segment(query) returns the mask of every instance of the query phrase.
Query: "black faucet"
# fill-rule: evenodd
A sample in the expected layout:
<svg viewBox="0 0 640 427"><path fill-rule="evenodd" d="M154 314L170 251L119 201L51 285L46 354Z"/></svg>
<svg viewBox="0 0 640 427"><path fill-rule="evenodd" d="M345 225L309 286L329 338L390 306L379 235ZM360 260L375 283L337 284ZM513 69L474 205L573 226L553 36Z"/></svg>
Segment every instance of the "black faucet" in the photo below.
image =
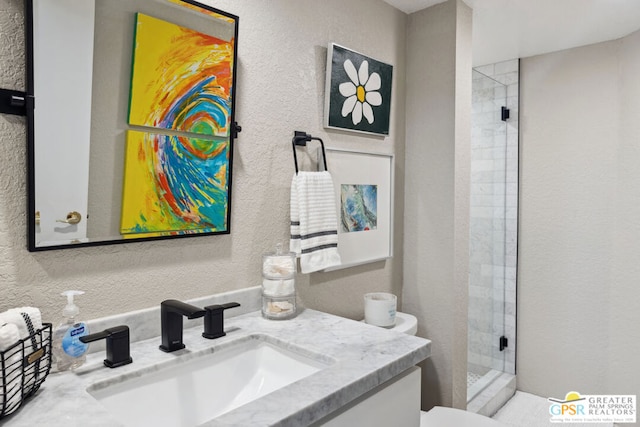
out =
<svg viewBox="0 0 640 427"><path fill-rule="evenodd" d="M183 341L183 322L182 317L185 316L189 319L193 319L205 316L205 310L199 308L195 306L176 300L170 300L166 300L161 303L161 329L162 343L159 347L162 351L171 352L185 348Z"/></svg>
<svg viewBox="0 0 640 427"><path fill-rule="evenodd" d="M114 368L132 363L132 359L130 356L130 338L128 326L123 325L105 329L104 331L80 337L80 341L84 343L88 343L102 339L106 339L106 354L107 358L104 361L104 365L110 368Z"/></svg>
<svg viewBox="0 0 640 427"><path fill-rule="evenodd" d="M224 331L224 319L223 312L227 309L240 306L240 304L236 302L232 302L220 305L213 305L205 307L206 312L204 324L204 331L202 336L209 339L214 339L227 335Z"/></svg>

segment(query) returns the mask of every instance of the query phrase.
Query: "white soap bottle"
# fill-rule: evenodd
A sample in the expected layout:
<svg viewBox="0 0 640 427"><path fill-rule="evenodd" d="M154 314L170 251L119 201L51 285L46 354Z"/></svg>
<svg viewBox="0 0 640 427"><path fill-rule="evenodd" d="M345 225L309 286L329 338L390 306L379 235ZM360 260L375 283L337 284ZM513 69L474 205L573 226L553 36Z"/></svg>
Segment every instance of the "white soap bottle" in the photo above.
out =
<svg viewBox="0 0 640 427"><path fill-rule="evenodd" d="M53 338L53 354L58 372L80 367L86 361L86 353L88 349L88 345L80 341L80 337L87 335L89 332L86 323L77 321L77 316L79 312L78 306L74 304L74 296L85 294L81 291L70 290L62 293L61 295L67 297L67 304L63 310L63 320L54 331Z"/></svg>

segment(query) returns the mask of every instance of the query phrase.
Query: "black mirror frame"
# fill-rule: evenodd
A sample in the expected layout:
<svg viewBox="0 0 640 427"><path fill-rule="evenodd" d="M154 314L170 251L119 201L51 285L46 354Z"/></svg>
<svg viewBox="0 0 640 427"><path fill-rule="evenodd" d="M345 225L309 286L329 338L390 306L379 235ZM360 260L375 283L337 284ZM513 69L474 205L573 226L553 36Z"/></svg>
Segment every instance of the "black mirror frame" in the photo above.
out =
<svg viewBox="0 0 640 427"><path fill-rule="evenodd" d="M118 239L71 243L64 243L59 245L43 246L36 246L36 217L35 194L35 158L34 115L35 105L34 82L33 2L39 0L25 0L25 40L26 62L26 86L25 107L27 139L27 161L26 165L27 183L27 245L29 252L34 252L119 244L206 236L230 234L231 228L233 165L234 141L242 129L235 120L236 109L235 108L237 92L238 33L239 17L232 14L192 0L180 0L180 1L229 18L235 20L233 53L234 57L232 73L233 85L231 93L231 106L229 146L228 194L227 215L227 227L225 231L142 237L133 239Z"/></svg>

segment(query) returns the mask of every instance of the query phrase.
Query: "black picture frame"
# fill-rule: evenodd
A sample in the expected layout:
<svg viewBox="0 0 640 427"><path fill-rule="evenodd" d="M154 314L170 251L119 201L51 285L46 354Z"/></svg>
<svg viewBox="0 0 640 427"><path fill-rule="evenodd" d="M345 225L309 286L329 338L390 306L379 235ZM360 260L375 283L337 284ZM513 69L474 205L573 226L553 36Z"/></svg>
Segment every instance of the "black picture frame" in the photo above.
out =
<svg viewBox="0 0 640 427"><path fill-rule="evenodd" d="M235 15L192 0L178 0L166 6L177 10L184 7L184 14L198 14L203 12L208 15L207 19L221 19L233 23L233 47L232 84L230 96L231 105L230 118L230 129L228 137L228 160L226 228L221 230L198 232L184 231L180 230L169 232L143 233L138 236L125 236L118 234L88 238L84 240L78 240L41 243L38 239L38 231L40 216L36 202L36 175L40 172L36 171L36 137L34 124L37 119L36 110L38 99L37 90L34 86L34 71L36 66L34 59L34 2L44 0L25 0L26 82L25 113L27 120L27 249L32 252L83 247L119 244L224 234L230 234L231 230L233 167L234 143L240 129L235 119L236 113L238 39L239 17ZM132 26L135 22L132 18L131 22ZM99 1L112 1L110 0L95 0ZM219 15L214 18L210 15ZM148 130L153 133L153 128ZM128 46L132 46L132 40ZM55 143L54 139L49 143Z"/></svg>
<svg viewBox="0 0 640 427"><path fill-rule="evenodd" d="M390 122L392 85L393 77L393 66L334 43L330 43L327 50L327 63L325 93L324 127L329 128L385 136L389 134Z"/></svg>

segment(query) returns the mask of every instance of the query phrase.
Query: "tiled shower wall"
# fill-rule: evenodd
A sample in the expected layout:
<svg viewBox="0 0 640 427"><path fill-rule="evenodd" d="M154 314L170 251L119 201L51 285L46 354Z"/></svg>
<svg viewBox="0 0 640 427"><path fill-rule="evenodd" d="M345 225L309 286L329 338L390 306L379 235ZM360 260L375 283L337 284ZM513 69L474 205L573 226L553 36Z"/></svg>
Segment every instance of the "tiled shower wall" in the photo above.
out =
<svg viewBox="0 0 640 427"><path fill-rule="evenodd" d="M486 78L474 73L473 88L471 190L469 322L468 363L470 372L482 375L492 369L515 374L516 324L515 320L516 296L517 221L518 179L518 59L474 68ZM505 102L510 111L510 117L506 124L500 120L500 108ZM504 334L508 340L508 347L503 351L499 351L499 337ZM488 77L500 83L493 83Z"/></svg>

